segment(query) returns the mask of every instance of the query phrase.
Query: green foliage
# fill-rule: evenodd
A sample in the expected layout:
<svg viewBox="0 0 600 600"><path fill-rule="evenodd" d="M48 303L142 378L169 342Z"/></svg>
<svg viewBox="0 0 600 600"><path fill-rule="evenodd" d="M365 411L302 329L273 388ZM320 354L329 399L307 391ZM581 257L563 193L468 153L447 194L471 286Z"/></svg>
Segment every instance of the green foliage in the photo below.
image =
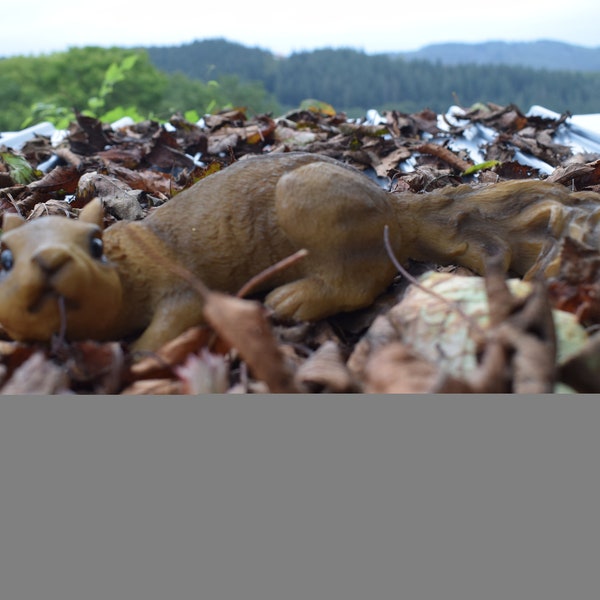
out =
<svg viewBox="0 0 600 600"><path fill-rule="evenodd" d="M137 58L125 61L133 52L115 48L105 49L89 47L71 49L67 52L57 53L36 57L16 57L0 60L0 82L8 84L0 86L0 130L18 129L26 122L36 122L43 118L62 125L75 110L82 111L90 108L89 100L99 108L111 110L121 105L126 106L131 104L128 94L132 93L136 84L145 83L149 90L149 97L134 103L141 113L151 109L152 104L160 99L161 90L165 88L168 76L160 73L153 67L144 53L138 51L132 54ZM128 77L124 81L121 77L132 61L136 64L129 66ZM154 93L152 86L157 86L158 94Z"/></svg>
<svg viewBox="0 0 600 600"><path fill-rule="evenodd" d="M87 108L81 111L83 114L101 119L105 121L113 121L127 115L137 120L143 120L133 105L126 108L120 106L104 111L117 83L126 80L126 72L132 69L140 55L132 54L122 59L119 63L115 62L111 63L107 69L97 94L87 99ZM66 107L50 103L36 102L32 107L30 116L26 118L22 125L24 127L41 120L47 120L53 122L58 128L66 128L75 117L74 110L70 110Z"/></svg>
<svg viewBox="0 0 600 600"><path fill-rule="evenodd" d="M200 115L234 105L245 106L250 113L274 111L278 108L276 101L268 94L260 83L243 83L234 75L206 82L191 79L179 72L169 74L162 72L152 65L145 50L87 47L36 57L16 57L0 59L0 131L18 130L30 124L46 120L64 128L77 111L109 121L125 116L140 120L147 118L166 120L176 112L192 111Z"/></svg>
<svg viewBox="0 0 600 600"><path fill-rule="evenodd" d="M100 111L105 108L107 99L113 92L116 84L126 79L126 72L132 69L139 57L138 55L133 54L125 57L120 63L114 62L110 64L104 76L98 95L90 97L87 102L89 109L90 116L102 118Z"/></svg>
<svg viewBox="0 0 600 600"><path fill-rule="evenodd" d="M473 165L464 170L461 175L466 176L471 175L482 170L490 169L500 164L500 161L496 160L487 161Z"/></svg>

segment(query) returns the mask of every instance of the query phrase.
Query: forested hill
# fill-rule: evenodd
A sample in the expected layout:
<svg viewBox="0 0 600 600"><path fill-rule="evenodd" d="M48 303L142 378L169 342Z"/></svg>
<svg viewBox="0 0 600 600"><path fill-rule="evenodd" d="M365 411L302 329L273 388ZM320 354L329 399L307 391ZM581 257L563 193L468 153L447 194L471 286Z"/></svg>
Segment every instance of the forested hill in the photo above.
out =
<svg viewBox="0 0 600 600"><path fill-rule="evenodd" d="M384 54L372 55L350 49L327 49L296 53L288 57L277 57L266 50L217 39L198 41L178 47L154 47L146 48L153 63L160 69L170 72L179 71L191 77L206 80L235 75L242 81L258 81L284 108L297 106L303 99L314 98L331 103L339 110L344 110L351 114L360 113L369 108L391 108L411 112L427 107L437 111L445 111L449 105L457 102L466 107L476 102L514 103L525 109L534 104L540 104L559 112L587 113L600 111L600 72L581 72L570 70L540 70L523 66L491 65L444 65L440 61L414 60Z"/></svg>
<svg viewBox="0 0 600 600"><path fill-rule="evenodd" d="M409 60L419 59L449 65L466 64L497 64L532 67L538 69L589 71L600 72L600 47L592 48L577 46L561 42L546 40L542 40L534 42L512 42L494 41L470 44L462 43L446 43L429 45L413 52L395 54Z"/></svg>

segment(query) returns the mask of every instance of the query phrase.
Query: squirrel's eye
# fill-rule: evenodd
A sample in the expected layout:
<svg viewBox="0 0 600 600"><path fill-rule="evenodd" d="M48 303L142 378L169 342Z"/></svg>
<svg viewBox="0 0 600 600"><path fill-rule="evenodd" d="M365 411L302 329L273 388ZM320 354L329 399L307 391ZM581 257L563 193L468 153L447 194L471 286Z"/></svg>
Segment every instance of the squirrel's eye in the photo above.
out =
<svg viewBox="0 0 600 600"><path fill-rule="evenodd" d="M93 258L100 259L103 257L104 248L103 247L103 242L101 238L97 237L92 237L90 241L90 253Z"/></svg>
<svg viewBox="0 0 600 600"><path fill-rule="evenodd" d="M0 254L0 264L3 270L7 271L11 270L14 264L14 260L12 251L6 247Z"/></svg>

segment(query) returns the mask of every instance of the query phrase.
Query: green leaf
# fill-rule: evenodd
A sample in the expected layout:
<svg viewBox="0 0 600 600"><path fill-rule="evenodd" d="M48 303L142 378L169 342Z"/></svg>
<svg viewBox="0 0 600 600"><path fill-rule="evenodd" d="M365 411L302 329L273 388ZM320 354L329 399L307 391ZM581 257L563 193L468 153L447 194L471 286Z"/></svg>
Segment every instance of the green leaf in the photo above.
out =
<svg viewBox="0 0 600 600"><path fill-rule="evenodd" d="M99 118L102 122L106 122L110 123L118 120L124 117L129 117L136 122L143 121L145 117L140 114L136 108L132 106L128 107L123 107L119 106L112 109L101 115Z"/></svg>
<svg viewBox="0 0 600 600"><path fill-rule="evenodd" d="M465 176L470 175L482 170L490 169L500 164L500 161L496 160L492 160L474 165L470 167L463 171L461 175Z"/></svg>
<svg viewBox="0 0 600 600"><path fill-rule="evenodd" d="M200 117L197 111L195 110L189 110L184 113L184 117L187 121L191 123L195 123L199 121Z"/></svg>
<svg viewBox="0 0 600 600"><path fill-rule="evenodd" d="M124 80L125 76L123 72L122 66L116 63L112 63L108 68L105 74L104 83L108 86L112 86L118 82Z"/></svg>
<svg viewBox="0 0 600 600"><path fill-rule="evenodd" d="M90 97L88 100L88 106L90 110L95 112L96 111L101 108L105 105L105 101L101 98L95 97Z"/></svg>
<svg viewBox="0 0 600 600"><path fill-rule="evenodd" d="M139 58L137 54L133 54L129 56L128 56L122 60L121 65L121 69L124 71L130 70L135 64Z"/></svg>
<svg viewBox="0 0 600 600"><path fill-rule="evenodd" d="M26 185L38 178L39 172L32 167L24 157L8 152L0 152L0 158L8 167L10 176L16 184Z"/></svg>

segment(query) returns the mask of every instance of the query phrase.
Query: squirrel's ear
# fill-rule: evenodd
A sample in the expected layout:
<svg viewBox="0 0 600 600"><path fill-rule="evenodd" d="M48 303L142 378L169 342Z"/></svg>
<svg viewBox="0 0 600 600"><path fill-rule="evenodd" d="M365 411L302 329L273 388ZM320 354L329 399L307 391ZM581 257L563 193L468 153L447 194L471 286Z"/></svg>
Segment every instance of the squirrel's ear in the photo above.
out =
<svg viewBox="0 0 600 600"><path fill-rule="evenodd" d="M102 229L103 227L104 213L101 201L99 198L95 198L87 204L86 204L79 214L79 220L98 225Z"/></svg>
<svg viewBox="0 0 600 600"><path fill-rule="evenodd" d="M6 232L19 226L25 223L25 219L17 213L7 213L5 212L3 216L2 225L2 231Z"/></svg>

